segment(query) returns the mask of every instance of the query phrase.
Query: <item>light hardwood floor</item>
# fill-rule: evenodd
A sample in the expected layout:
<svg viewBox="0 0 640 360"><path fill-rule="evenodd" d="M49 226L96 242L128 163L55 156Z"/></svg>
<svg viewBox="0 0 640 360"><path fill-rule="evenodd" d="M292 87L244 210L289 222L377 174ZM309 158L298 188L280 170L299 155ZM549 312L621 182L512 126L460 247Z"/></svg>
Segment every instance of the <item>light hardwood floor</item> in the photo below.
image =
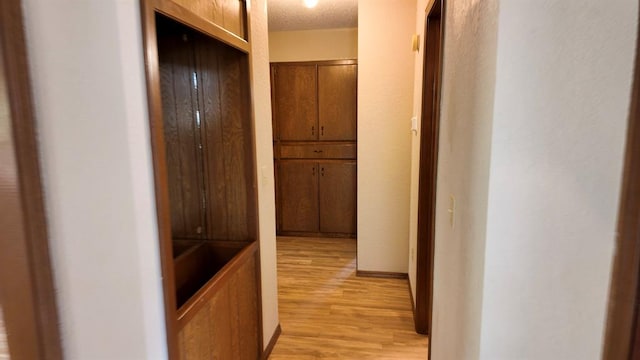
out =
<svg viewBox="0 0 640 360"><path fill-rule="evenodd" d="M279 237L277 243L279 299L279 311L282 333L271 355L271 360L290 359L300 360L309 359L427 359L428 338L424 336L416 334L413 327L412 310L407 280L356 277L356 239L328 239Z"/></svg>

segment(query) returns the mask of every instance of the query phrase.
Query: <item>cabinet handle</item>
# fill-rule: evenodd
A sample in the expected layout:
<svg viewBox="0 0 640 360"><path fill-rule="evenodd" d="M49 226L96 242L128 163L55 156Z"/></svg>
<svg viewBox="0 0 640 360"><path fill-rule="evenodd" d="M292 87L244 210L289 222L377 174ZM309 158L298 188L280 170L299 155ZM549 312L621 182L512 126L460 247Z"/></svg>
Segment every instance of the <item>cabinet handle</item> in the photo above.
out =
<svg viewBox="0 0 640 360"><path fill-rule="evenodd" d="M315 169L316 171L315 165L312 169L312 174L315 178L316 173Z"/></svg>
<svg viewBox="0 0 640 360"><path fill-rule="evenodd" d="M314 153L321 153L324 151L322 150L314 150Z"/></svg>
<svg viewBox="0 0 640 360"><path fill-rule="evenodd" d="M324 176L324 167L322 167L321 170L321 176Z"/></svg>
<svg viewBox="0 0 640 360"><path fill-rule="evenodd" d="M321 126L321 136L324 136L324 126Z"/></svg>
<svg viewBox="0 0 640 360"><path fill-rule="evenodd" d="M312 126L312 130L311 128L312 132L312 135L315 135L315 126Z"/></svg>

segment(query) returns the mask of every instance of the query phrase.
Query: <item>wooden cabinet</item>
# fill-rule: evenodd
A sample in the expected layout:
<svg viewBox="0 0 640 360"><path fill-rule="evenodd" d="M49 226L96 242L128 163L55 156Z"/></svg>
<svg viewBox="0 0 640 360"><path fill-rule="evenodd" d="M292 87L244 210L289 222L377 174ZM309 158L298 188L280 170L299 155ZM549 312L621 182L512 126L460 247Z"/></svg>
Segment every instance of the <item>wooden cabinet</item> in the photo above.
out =
<svg viewBox="0 0 640 360"><path fill-rule="evenodd" d="M340 161L338 162L323 162L319 163L319 170L320 178L318 191L320 220L319 229L321 233L337 233L356 234L356 165L355 161Z"/></svg>
<svg viewBox="0 0 640 360"><path fill-rule="evenodd" d="M251 48L245 39L246 5L242 0L189 1L183 0L144 0L142 4L150 125L162 270L168 350L170 359L230 359L253 360L262 358L262 337L259 252L257 221L255 152L249 71Z"/></svg>
<svg viewBox="0 0 640 360"><path fill-rule="evenodd" d="M278 188L279 229L283 232L295 233L356 234L356 161L283 160L279 160L276 165Z"/></svg>
<svg viewBox="0 0 640 360"><path fill-rule="evenodd" d="M350 62L338 62L318 64L282 63L272 65L272 79L273 115L276 123L274 135L276 140L283 141L355 141L357 136L356 120L357 116L357 65Z"/></svg>
<svg viewBox="0 0 640 360"><path fill-rule="evenodd" d="M326 141L337 140L346 141L350 140L355 142L357 133L356 123L357 113L357 65L318 65L318 102L319 140Z"/></svg>
<svg viewBox="0 0 640 360"><path fill-rule="evenodd" d="M272 63L272 88L274 131L274 152L276 172L277 230L279 235L318 236L356 236L356 189L357 169L356 162L357 114L357 65L355 60L342 61L291 63Z"/></svg>
<svg viewBox="0 0 640 360"><path fill-rule="evenodd" d="M280 221L280 226L281 231L293 232L318 232L319 227L318 170L317 162L305 160L285 160L276 164L278 173L277 178L278 186Z"/></svg>
<svg viewBox="0 0 640 360"><path fill-rule="evenodd" d="M273 68L274 116L278 119L277 136L280 140L287 141L316 140L318 135L317 86L316 65L291 65Z"/></svg>

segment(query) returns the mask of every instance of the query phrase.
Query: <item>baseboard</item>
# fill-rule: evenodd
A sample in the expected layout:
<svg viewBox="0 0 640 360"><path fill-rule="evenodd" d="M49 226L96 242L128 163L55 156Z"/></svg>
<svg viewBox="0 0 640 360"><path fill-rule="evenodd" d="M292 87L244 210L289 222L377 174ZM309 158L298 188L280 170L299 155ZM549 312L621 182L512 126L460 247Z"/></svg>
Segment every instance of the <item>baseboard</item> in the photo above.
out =
<svg viewBox="0 0 640 360"><path fill-rule="evenodd" d="M262 359L264 360L268 359L272 352L282 332L280 324L279 323L273 334L269 343L265 349L263 350Z"/></svg>
<svg viewBox="0 0 640 360"><path fill-rule="evenodd" d="M396 279L408 279L408 274L406 273L385 272L373 271L369 271L357 270L356 272L356 276L361 277L387 278Z"/></svg>

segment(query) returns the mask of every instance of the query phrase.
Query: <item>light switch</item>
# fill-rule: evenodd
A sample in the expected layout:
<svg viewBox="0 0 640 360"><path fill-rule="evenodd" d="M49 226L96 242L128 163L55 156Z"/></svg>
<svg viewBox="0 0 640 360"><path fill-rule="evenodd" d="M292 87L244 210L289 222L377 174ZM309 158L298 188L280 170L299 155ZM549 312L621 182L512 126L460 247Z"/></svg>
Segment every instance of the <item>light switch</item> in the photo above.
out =
<svg viewBox="0 0 640 360"><path fill-rule="evenodd" d="M418 120L415 116L411 118L411 131L415 134L417 135L418 131Z"/></svg>
<svg viewBox="0 0 640 360"><path fill-rule="evenodd" d="M450 202L448 211L449 213L450 220L450 224L451 228L454 228L455 224L455 220L456 202L455 197L452 193L450 196Z"/></svg>

